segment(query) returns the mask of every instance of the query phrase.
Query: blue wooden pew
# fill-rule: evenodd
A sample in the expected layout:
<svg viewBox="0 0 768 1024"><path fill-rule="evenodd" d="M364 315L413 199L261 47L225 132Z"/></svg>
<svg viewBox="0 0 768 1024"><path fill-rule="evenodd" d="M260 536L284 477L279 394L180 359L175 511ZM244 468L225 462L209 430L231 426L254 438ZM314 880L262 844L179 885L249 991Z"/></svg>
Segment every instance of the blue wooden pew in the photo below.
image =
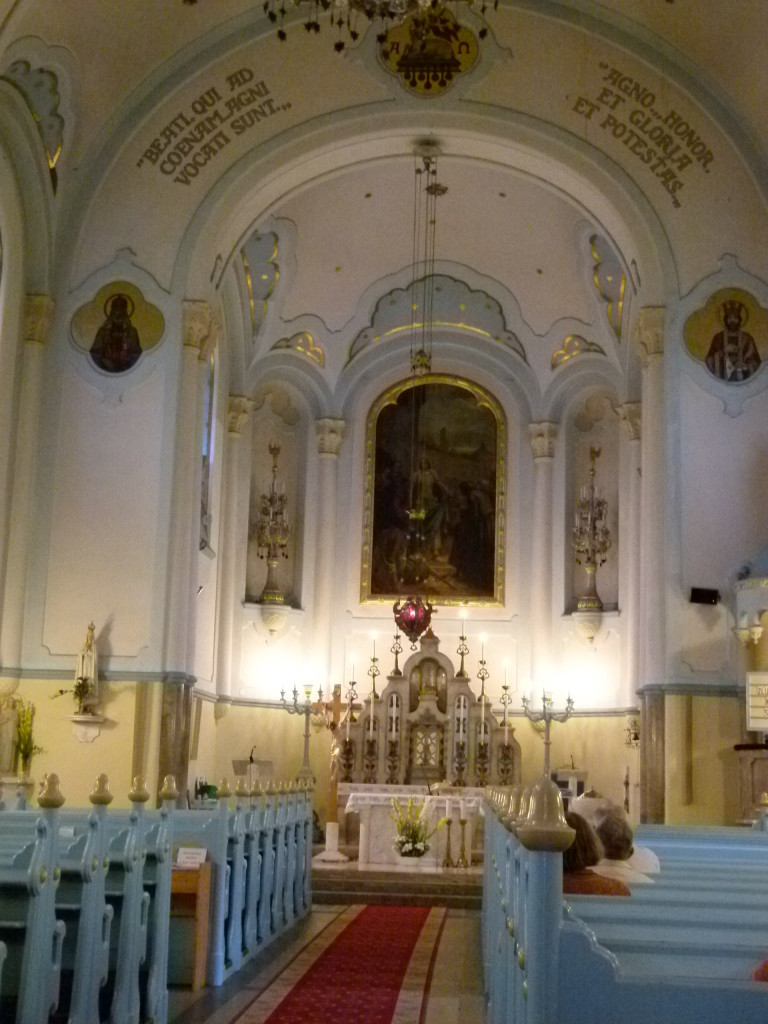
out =
<svg viewBox="0 0 768 1024"><path fill-rule="evenodd" d="M706 1020L751 1024L768 1020L768 985L751 980L752 971L768 955L768 931L762 922L763 886L757 865L768 862L768 833L756 841L744 830L715 830L708 850L704 831L672 830L664 845L643 834L642 842L658 851L663 866L654 886L637 886L629 899L613 900L597 897L562 897L562 855L551 851L559 827L553 809L560 795L546 792L550 780L543 779L530 806L522 808L521 792L489 790L486 808L486 857L483 917L484 965L490 1024L686 1024ZM712 865L718 850L725 850L726 867L717 884ZM676 864L665 879L664 868L667 861ZM539 820L542 804L550 810ZM728 880L728 872L739 875L735 882ZM745 862L740 861L739 850L746 850Z"/></svg>
<svg viewBox="0 0 768 1024"><path fill-rule="evenodd" d="M57 776L50 775L38 799L39 812L15 821L11 812L3 812L3 823L0 829L0 938L6 946L6 958L3 970L2 1015L18 1024L46 1024L49 1014L58 1006L63 943L66 926L56 917L55 898L60 876L56 861L59 809L63 803Z"/></svg>

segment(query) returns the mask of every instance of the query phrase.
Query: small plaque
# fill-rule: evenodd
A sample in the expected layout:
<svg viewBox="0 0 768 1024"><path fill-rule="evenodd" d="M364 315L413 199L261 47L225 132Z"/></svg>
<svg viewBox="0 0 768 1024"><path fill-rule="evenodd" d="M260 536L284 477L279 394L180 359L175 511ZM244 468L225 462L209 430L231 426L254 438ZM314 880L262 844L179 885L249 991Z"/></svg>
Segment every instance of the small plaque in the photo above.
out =
<svg viewBox="0 0 768 1024"><path fill-rule="evenodd" d="M181 868L190 869L199 869L202 864L206 861L207 851L206 847L182 847L178 847L176 859L176 866Z"/></svg>
<svg viewBox="0 0 768 1024"><path fill-rule="evenodd" d="M754 731L768 731L768 672L749 672L747 676L747 729Z"/></svg>

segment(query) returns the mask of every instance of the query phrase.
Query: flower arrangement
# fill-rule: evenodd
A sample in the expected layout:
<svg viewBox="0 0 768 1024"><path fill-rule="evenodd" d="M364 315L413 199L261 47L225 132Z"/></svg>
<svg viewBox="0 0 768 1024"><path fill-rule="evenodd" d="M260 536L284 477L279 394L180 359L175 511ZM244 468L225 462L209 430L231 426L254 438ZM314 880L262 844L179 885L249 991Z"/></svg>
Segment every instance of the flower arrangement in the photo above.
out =
<svg viewBox="0 0 768 1024"><path fill-rule="evenodd" d="M22 774L26 774L31 760L35 754L43 752L42 748L33 742L33 724L35 712L34 702L26 701L22 698L15 698L15 704L17 716L16 735L16 750Z"/></svg>
<svg viewBox="0 0 768 1024"><path fill-rule="evenodd" d="M88 678L78 677L75 682L74 686L70 689L60 689L52 695L52 699L68 694L73 696L77 706L77 714L80 715L92 713L92 709L87 705L92 694L91 682Z"/></svg>
<svg viewBox="0 0 768 1024"><path fill-rule="evenodd" d="M429 850L428 840L445 825L447 818L441 818L434 827L430 828L429 823L423 815L425 805L421 802L415 810L412 795L408 801L407 807L404 812L398 799L393 797L392 803L394 812L391 816L397 826L397 836L395 840L395 849L402 857L421 857Z"/></svg>

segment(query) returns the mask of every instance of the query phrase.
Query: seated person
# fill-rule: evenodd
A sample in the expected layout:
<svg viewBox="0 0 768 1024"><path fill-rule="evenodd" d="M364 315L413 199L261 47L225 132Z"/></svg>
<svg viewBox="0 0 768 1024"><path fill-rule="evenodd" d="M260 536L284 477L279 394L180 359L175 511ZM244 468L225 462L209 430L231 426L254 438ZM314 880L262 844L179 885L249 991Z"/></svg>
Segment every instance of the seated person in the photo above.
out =
<svg viewBox="0 0 768 1024"><path fill-rule="evenodd" d="M601 817L607 810L611 809L626 817L622 809L594 789L590 789L580 796L570 802L569 810L581 815L595 828ZM626 862L629 867L646 875L660 872L660 866L658 856L650 849L646 847L635 845L634 851Z"/></svg>
<svg viewBox="0 0 768 1024"><path fill-rule="evenodd" d="M624 883L616 879L601 876L590 869L598 863L603 855L600 841L591 825L580 815L569 811L565 816L567 824L575 830L576 834L572 845L563 852L563 894L586 894L630 896L630 891Z"/></svg>
<svg viewBox="0 0 768 1024"><path fill-rule="evenodd" d="M637 883L653 884L651 878L631 865L630 861L634 852L632 829L622 809L614 805L600 811L597 816L596 833L603 847L604 855L596 867L597 873L606 877L618 879L629 885Z"/></svg>

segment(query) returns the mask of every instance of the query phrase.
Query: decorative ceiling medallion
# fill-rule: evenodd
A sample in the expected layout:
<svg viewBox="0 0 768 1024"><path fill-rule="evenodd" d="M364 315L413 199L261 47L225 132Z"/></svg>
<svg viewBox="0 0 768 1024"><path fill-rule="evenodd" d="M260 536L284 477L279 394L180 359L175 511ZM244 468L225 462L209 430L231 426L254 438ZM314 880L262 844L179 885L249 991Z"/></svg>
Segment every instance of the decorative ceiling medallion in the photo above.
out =
<svg viewBox="0 0 768 1024"><path fill-rule="evenodd" d="M393 74L398 76L409 90L421 96L439 95L450 86L455 76L468 72L477 61L479 50L478 40L471 30L459 24L449 10L437 5L411 15L389 29L379 47L379 58L383 66Z"/></svg>
<svg viewBox="0 0 768 1024"><path fill-rule="evenodd" d="M561 348L553 354L551 362L551 367L553 371L568 360L580 355L588 353L595 353L601 355L605 355L604 350L597 344L589 341L578 335L569 335L565 339Z"/></svg>
<svg viewBox="0 0 768 1024"><path fill-rule="evenodd" d="M283 349L292 349L311 359L321 367L325 366L325 358L324 351L321 345L317 344L311 334L307 332L300 332L288 338L284 338L277 341L272 347L272 351Z"/></svg>

